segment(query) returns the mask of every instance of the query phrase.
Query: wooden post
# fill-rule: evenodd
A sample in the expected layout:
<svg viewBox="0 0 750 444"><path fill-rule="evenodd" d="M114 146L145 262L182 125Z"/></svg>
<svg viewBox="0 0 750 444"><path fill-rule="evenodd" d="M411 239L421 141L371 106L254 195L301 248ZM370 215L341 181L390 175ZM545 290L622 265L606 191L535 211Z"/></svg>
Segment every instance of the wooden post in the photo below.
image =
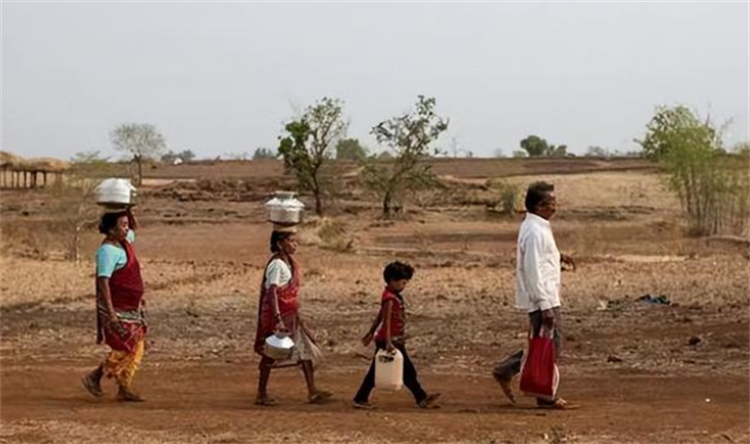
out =
<svg viewBox="0 0 750 444"><path fill-rule="evenodd" d="M31 188L36 188L37 186L37 179L38 173L36 170L31 172Z"/></svg>
<svg viewBox="0 0 750 444"><path fill-rule="evenodd" d="M44 171L43 174L43 186L46 187L47 185L47 171Z"/></svg>

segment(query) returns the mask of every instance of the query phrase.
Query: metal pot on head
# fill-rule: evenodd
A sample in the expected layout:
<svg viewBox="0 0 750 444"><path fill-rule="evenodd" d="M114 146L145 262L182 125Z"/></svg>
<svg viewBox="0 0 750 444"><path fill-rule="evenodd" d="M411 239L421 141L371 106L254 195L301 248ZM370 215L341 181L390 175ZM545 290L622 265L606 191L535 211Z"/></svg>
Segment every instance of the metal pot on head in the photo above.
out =
<svg viewBox="0 0 750 444"><path fill-rule="evenodd" d="M292 225L301 223L304 204L295 198L295 192L277 191L272 199L268 201L265 205L269 212L269 220L274 223L281 225Z"/></svg>
<svg viewBox="0 0 750 444"><path fill-rule="evenodd" d="M97 204L102 206L109 211L114 211L123 210L134 204L134 198L136 194L136 188L132 185L128 179L116 178L109 178L104 180L96 187L95 191Z"/></svg>

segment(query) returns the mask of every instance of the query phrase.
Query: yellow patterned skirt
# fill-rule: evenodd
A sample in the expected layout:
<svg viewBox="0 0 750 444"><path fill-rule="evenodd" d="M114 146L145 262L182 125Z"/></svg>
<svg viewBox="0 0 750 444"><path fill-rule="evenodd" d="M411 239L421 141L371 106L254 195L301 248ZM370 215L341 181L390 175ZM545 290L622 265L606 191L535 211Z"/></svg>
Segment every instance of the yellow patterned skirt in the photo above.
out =
<svg viewBox="0 0 750 444"><path fill-rule="evenodd" d="M130 387L136 372L142 360L145 349L145 337L138 341L132 352L121 351L117 350L112 350L102 364L103 371L105 376L115 379L119 386L126 388Z"/></svg>

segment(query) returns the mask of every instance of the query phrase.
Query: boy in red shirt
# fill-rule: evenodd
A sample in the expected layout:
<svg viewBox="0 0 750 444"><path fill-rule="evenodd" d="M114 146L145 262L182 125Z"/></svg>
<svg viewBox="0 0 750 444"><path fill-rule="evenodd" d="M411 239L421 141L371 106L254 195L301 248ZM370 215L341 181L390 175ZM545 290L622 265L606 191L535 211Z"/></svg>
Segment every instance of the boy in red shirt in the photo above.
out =
<svg viewBox="0 0 750 444"><path fill-rule="evenodd" d="M381 298L381 308L369 331L362 339L363 345L368 346L374 337L376 346L376 352L383 349L391 353L397 348L403 356L403 370L404 384L412 393L419 407L424 408L438 408L435 402L441 394L437 393L428 395L421 386L418 380L416 370L408 355L405 345L405 302L401 294L414 274L414 269L410 265L399 262L392 262L385 267L383 274L386 285ZM360 409L369 409L373 407L368 400L370 393L374 387L375 375L375 359L373 358L370 368L361 386L354 399L353 406Z"/></svg>

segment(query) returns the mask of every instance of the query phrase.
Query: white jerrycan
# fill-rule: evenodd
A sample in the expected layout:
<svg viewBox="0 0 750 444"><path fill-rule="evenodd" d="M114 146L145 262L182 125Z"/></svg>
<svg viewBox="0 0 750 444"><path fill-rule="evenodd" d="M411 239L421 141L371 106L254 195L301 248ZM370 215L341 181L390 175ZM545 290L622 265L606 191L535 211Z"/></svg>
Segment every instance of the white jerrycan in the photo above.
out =
<svg viewBox="0 0 750 444"><path fill-rule="evenodd" d="M403 384L403 356L399 350L395 349L393 353L389 353L385 350L379 350L375 356L375 388L390 391L396 391L402 388Z"/></svg>

